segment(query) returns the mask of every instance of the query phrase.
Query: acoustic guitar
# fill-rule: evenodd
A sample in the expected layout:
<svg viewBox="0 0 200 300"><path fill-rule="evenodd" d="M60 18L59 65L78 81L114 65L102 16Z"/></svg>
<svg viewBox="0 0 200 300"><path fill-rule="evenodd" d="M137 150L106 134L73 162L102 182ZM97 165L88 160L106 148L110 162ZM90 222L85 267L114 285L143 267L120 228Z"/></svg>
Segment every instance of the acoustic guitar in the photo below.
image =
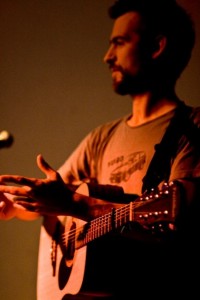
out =
<svg viewBox="0 0 200 300"><path fill-rule="evenodd" d="M146 193L127 204L123 204L120 208L114 209L110 212L89 222L69 216L48 217L44 217L43 223L41 227L38 262L37 295L37 300L55 300L68 299L66 295L76 295L84 290L91 295L95 295L100 291L89 291L86 286L95 286L94 282L98 272L97 268L93 265L92 282L91 285L85 277L87 274L87 267L91 271L89 264L88 253L91 255L90 244L92 250L96 256L97 249L105 236L108 239L113 236L122 234L125 228L129 227L129 224L139 224L144 230L153 234L167 230L175 230L175 222L179 206L180 191L177 182L172 182L168 183L164 183L160 189L153 189L148 194ZM84 183L76 190L78 193L90 196L87 184ZM95 257L91 263L101 265ZM108 251L111 248L106 248L106 254L108 252L112 255L112 251ZM101 255L105 251L105 247L101 247ZM103 284L103 275L101 278L101 288ZM101 262L108 261L101 257ZM105 294L110 292L105 289Z"/></svg>

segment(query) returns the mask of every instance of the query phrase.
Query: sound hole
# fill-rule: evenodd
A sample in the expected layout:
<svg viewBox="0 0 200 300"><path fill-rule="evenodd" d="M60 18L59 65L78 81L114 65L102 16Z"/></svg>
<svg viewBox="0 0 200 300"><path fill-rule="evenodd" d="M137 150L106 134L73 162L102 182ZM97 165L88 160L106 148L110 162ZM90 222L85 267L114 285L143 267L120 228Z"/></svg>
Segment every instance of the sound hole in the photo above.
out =
<svg viewBox="0 0 200 300"><path fill-rule="evenodd" d="M60 262L59 270L58 279L59 288L62 290L66 285L70 276L72 270L73 264L74 255L75 251L75 237L76 223L74 222L72 222L67 239L65 249L63 249L63 252L64 254Z"/></svg>

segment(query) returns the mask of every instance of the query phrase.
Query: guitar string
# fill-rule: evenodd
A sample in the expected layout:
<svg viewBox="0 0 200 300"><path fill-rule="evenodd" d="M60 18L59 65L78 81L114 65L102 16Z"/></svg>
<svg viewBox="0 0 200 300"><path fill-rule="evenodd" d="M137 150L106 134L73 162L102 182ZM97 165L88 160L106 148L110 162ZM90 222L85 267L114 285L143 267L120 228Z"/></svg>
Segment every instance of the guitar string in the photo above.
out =
<svg viewBox="0 0 200 300"><path fill-rule="evenodd" d="M82 232L85 236L84 241L86 242L91 240L111 231L112 229L117 228L121 225L124 225L122 224L118 224L118 221L134 221L134 216L132 220L130 220L128 218L130 214L130 208L132 204L132 209L133 215L140 214L139 212L134 212L133 209L141 206L145 204L140 200L142 202L132 202L117 209L115 209L113 215L112 212L91 221L78 228L73 229L68 231L68 232L63 233L61 238L65 243L66 239L70 242L74 240L76 236L79 236ZM100 230L104 227L104 231ZM114 222L115 226L112 226ZM112 224L112 220L114 221ZM99 225L101 225L100 227L99 229ZM85 228L85 233L84 231Z"/></svg>

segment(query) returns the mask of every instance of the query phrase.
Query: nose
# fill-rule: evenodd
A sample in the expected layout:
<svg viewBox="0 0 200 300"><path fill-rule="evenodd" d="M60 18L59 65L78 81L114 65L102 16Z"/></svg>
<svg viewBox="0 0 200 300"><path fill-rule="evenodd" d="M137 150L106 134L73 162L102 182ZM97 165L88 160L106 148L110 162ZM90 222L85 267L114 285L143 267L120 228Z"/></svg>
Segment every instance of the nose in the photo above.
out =
<svg viewBox="0 0 200 300"><path fill-rule="evenodd" d="M116 59L115 58L114 52L112 46L110 46L105 55L103 59L104 63L108 63L109 64Z"/></svg>

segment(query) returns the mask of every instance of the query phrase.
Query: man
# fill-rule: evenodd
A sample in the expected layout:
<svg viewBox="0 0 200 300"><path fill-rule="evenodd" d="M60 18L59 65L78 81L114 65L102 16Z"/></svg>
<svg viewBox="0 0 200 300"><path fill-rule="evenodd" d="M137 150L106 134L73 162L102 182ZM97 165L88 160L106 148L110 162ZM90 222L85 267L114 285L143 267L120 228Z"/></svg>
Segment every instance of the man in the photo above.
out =
<svg viewBox="0 0 200 300"><path fill-rule="evenodd" d="M38 299L130 299L151 297L161 299L173 296L178 297L183 293L189 292L191 297L199 291L193 275L193 267L198 265L198 221L200 170L200 149L199 136L200 116L199 109L187 106L177 96L175 92L176 81L189 62L195 39L193 24L186 12L173 0L118 0L109 10L110 16L115 20L110 39L110 46L104 58L111 71L114 91L122 95L130 95L132 102L132 111L129 115L100 126L90 132L56 173L39 154L37 158L38 166L46 176L45 180L19 176L5 175L0 176L1 186L1 219L16 217L30 220L43 214L44 220L41 236L40 250L43 252L39 259ZM51 248L51 258L41 266L46 258L49 248ZM43 279L47 275L48 283ZM48 249L43 250L46 244Z"/></svg>

